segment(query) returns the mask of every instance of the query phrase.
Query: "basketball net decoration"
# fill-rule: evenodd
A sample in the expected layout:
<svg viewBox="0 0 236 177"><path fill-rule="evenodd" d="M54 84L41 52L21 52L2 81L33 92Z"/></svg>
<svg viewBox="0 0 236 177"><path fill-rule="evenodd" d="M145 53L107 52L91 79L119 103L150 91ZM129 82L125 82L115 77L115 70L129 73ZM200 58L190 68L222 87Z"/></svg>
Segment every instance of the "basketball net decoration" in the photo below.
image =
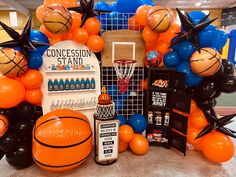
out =
<svg viewBox="0 0 236 177"><path fill-rule="evenodd" d="M119 89L120 93L124 94L127 90L129 85L130 79L132 76L134 72L134 71L137 61L129 59L118 59L113 61L113 65L115 69L118 81Z"/></svg>

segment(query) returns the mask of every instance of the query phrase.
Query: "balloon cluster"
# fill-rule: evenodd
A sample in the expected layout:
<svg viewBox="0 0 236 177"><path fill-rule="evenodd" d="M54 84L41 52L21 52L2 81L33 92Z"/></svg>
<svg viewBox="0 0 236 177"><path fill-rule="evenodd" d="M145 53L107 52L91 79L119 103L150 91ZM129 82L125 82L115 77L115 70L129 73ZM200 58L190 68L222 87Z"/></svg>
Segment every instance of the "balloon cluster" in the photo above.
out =
<svg viewBox="0 0 236 177"><path fill-rule="evenodd" d="M117 30L126 29L135 30L139 30L143 29L143 26L138 24L136 21L135 14L134 14L137 8L142 5L154 5L154 4L153 0L116 0L116 2L109 4L104 1L100 1L95 5L95 9L111 12L106 14L102 14L98 19L101 21L103 30Z"/></svg>
<svg viewBox="0 0 236 177"><path fill-rule="evenodd" d="M36 106L27 102L22 102L15 107L8 109L0 109L0 160L5 155L8 163L16 169L20 169L25 168L33 164L32 153L32 134L33 126L36 121L42 114L42 109L40 106Z"/></svg>
<svg viewBox="0 0 236 177"><path fill-rule="evenodd" d="M116 119L119 120L120 124L119 131L119 151L120 153L125 151L129 146L132 151L132 152L138 155L143 155L148 152L149 148L149 144L146 138L142 135L141 134L147 127L147 119L143 116L139 114L135 114L131 116L127 122L127 120L124 116L120 115L117 115Z"/></svg>
<svg viewBox="0 0 236 177"><path fill-rule="evenodd" d="M234 144L232 140L231 140L229 136L236 138L235 132L225 127L224 126L232 122L232 120L236 115L236 114L224 116L220 120L213 109L211 109L210 113L204 109L201 109L194 100L191 100L190 113L191 114L187 114L176 110L173 111L185 116L188 117L188 121L187 138L188 147L195 150L200 151L210 160L214 162L220 163L225 162L231 159L234 155Z"/></svg>
<svg viewBox="0 0 236 177"><path fill-rule="evenodd" d="M211 20L208 18L209 16L200 11L195 11L188 13L184 15L177 9L178 14L180 18L182 25L181 31L176 37L172 39L171 45L172 51L168 52L164 57L164 62L167 67L175 67L178 72L182 72L186 73L185 86L190 87L198 86L204 79L204 77L214 76L221 67L222 58L218 52L225 45L227 40L227 36L225 32L219 30L211 24L215 19Z"/></svg>
<svg viewBox="0 0 236 177"><path fill-rule="evenodd" d="M196 87L190 88L187 89L187 91L197 102L199 107L203 109L208 110L212 109L216 104L216 98L219 97L222 92L225 93L231 93L236 92L236 78L234 75L234 66L229 60L225 59L222 60L222 65L218 72L213 76L207 77L205 77L201 83L201 84Z"/></svg>
<svg viewBox="0 0 236 177"><path fill-rule="evenodd" d="M101 29L101 24L97 18L93 17L92 12L93 14L93 1L87 2L91 4L84 4L83 1L80 2L82 10L79 9L77 0L44 0L43 5L39 6L36 11L36 15L39 21L43 23L40 28L40 31L46 35L50 40L50 44L52 45L58 42L65 40L72 40L81 44L86 44L91 51L96 52L101 52L104 47L104 42L102 38L98 35Z"/></svg>

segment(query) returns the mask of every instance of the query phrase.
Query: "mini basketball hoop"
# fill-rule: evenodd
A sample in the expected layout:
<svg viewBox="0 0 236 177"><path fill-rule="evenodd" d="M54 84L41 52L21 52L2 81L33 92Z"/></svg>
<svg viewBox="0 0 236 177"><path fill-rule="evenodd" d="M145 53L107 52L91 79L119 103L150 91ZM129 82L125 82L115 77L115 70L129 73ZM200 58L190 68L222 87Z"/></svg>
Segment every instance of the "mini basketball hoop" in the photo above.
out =
<svg viewBox="0 0 236 177"><path fill-rule="evenodd" d="M136 60L128 59L118 59L113 61L113 65L115 69L118 80L119 89L120 93L125 93L127 90L129 85L130 79L132 76L134 72L135 67L137 62Z"/></svg>

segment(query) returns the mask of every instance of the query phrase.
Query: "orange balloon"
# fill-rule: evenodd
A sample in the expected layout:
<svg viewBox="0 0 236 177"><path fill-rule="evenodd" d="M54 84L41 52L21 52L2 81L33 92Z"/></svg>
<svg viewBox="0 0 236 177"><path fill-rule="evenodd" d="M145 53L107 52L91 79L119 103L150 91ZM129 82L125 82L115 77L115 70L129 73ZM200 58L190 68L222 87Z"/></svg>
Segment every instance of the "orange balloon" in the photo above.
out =
<svg viewBox="0 0 236 177"><path fill-rule="evenodd" d="M146 80L142 80L140 83L140 86L144 89L142 90L147 90L148 88L148 79L144 79Z"/></svg>
<svg viewBox="0 0 236 177"><path fill-rule="evenodd" d="M143 5L139 7L136 11L135 18L137 23L144 26L148 25L146 23L146 19L148 12L152 7L153 6L147 5Z"/></svg>
<svg viewBox="0 0 236 177"><path fill-rule="evenodd" d="M72 40L73 38L73 32L70 31L66 33L61 36L61 40L63 41L64 40Z"/></svg>
<svg viewBox="0 0 236 177"><path fill-rule="evenodd" d="M123 142L119 141L119 153L121 153L125 151L126 151L127 147L128 149L129 144L127 142Z"/></svg>
<svg viewBox="0 0 236 177"><path fill-rule="evenodd" d="M146 42L152 43L158 40L159 34L152 31L151 30L148 26L146 26L143 31L142 34L143 40Z"/></svg>
<svg viewBox="0 0 236 177"><path fill-rule="evenodd" d="M171 50L169 47L170 46L170 42L169 44L168 42L159 40L157 43L157 46L156 44L155 49L163 55L163 56Z"/></svg>
<svg viewBox="0 0 236 177"><path fill-rule="evenodd" d="M131 141L134 135L134 132L131 126L127 125L123 125L119 127L119 141L125 142L127 143Z"/></svg>
<svg viewBox="0 0 236 177"><path fill-rule="evenodd" d="M72 25L69 31L71 32L72 31L78 28L80 28L82 21L81 17L83 16L81 14L74 11L68 11L71 13L72 17Z"/></svg>
<svg viewBox="0 0 236 177"><path fill-rule="evenodd" d="M193 127L198 129L202 129L208 125L208 122L206 118L205 117L205 116L201 110L198 110L196 111L192 114L190 115L189 120L189 124Z"/></svg>
<svg viewBox="0 0 236 177"><path fill-rule="evenodd" d="M134 16L131 16L128 21L128 26L130 30L133 30L138 31L144 28L145 27L140 25L136 22L135 18L135 14Z"/></svg>
<svg viewBox="0 0 236 177"><path fill-rule="evenodd" d="M36 89L40 88L43 81L43 77L41 73L37 70L28 70L22 77L22 82L25 88L28 89Z"/></svg>
<svg viewBox="0 0 236 177"><path fill-rule="evenodd" d="M149 148L149 144L146 138L140 134L134 134L134 136L132 140L129 144L129 146L133 153L137 154L138 155L143 155L148 152Z"/></svg>
<svg viewBox="0 0 236 177"><path fill-rule="evenodd" d="M175 36L178 34L175 34L181 32L181 27L177 24L172 24L166 32L160 33L159 41L160 40L165 41L170 43Z"/></svg>
<svg viewBox="0 0 236 177"><path fill-rule="evenodd" d="M9 124L8 120L4 115L0 114L0 138L7 132Z"/></svg>
<svg viewBox="0 0 236 177"><path fill-rule="evenodd" d="M199 109L196 102L192 99L191 101L190 110L190 115L194 113L195 111L199 110Z"/></svg>
<svg viewBox="0 0 236 177"><path fill-rule="evenodd" d="M189 126L187 132L187 142L191 144L195 147L198 147L197 151L198 150L200 150L201 144L201 140L202 138L195 139L199 134L201 131L200 129L197 129L193 127Z"/></svg>
<svg viewBox="0 0 236 177"><path fill-rule="evenodd" d="M28 100L28 102L37 106L41 106L43 97L43 93L42 93L41 89L36 89L34 90L26 90L26 94L25 97L27 102Z"/></svg>
<svg viewBox="0 0 236 177"><path fill-rule="evenodd" d="M221 133L217 131L215 131L205 135L202 139L202 151L205 156L210 160L214 162L220 163L225 162L231 159L234 155L235 150L234 148L234 144L230 138L230 137Z"/></svg>
<svg viewBox="0 0 236 177"><path fill-rule="evenodd" d="M85 29L81 28L78 28L74 30L73 33L73 40L81 44L85 44L87 42L88 38L88 33Z"/></svg>
<svg viewBox="0 0 236 177"><path fill-rule="evenodd" d="M21 82L3 76L1 77L0 78L0 108L9 108L13 107L17 105L24 99L25 93L25 89Z"/></svg>
<svg viewBox="0 0 236 177"><path fill-rule="evenodd" d="M145 53L150 50L155 48L156 43L154 42L150 43L152 42L145 42Z"/></svg>
<svg viewBox="0 0 236 177"><path fill-rule="evenodd" d="M44 3L42 4L47 5L56 4L60 4L67 8L72 7L77 7L78 5L78 4L77 0L44 0Z"/></svg>
<svg viewBox="0 0 236 177"><path fill-rule="evenodd" d="M99 20L97 18L93 17L89 18L88 18L85 23L84 26L84 27L87 31L89 35L96 35L100 32L101 28L101 24Z"/></svg>
<svg viewBox="0 0 236 177"><path fill-rule="evenodd" d="M41 25L40 27L40 31L45 34L48 38L53 39L58 39L62 36L61 35L57 35L49 32L44 25Z"/></svg>
<svg viewBox="0 0 236 177"><path fill-rule="evenodd" d="M89 36L87 43L87 46L90 47L88 48L94 52L101 52L103 50L104 46L104 42L102 38L100 36L96 35L93 35Z"/></svg>
<svg viewBox="0 0 236 177"><path fill-rule="evenodd" d="M92 150L92 130L89 122L87 117L82 113L70 110L62 109L64 110L57 110L49 113L39 118L36 123L34 127L33 134L33 145L32 150L33 156L37 165L44 169L51 171L63 171L71 169L78 166L87 160Z"/></svg>
<svg viewBox="0 0 236 177"><path fill-rule="evenodd" d="M38 20L42 23L42 16L44 9L44 5L40 5L36 10L36 16Z"/></svg>

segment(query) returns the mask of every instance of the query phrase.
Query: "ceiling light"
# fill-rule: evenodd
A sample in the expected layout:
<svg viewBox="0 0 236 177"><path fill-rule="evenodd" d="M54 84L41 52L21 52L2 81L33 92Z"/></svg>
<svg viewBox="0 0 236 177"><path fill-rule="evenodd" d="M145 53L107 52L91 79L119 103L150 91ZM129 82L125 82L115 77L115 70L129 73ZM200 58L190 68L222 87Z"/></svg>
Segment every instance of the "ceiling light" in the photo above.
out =
<svg viewBox="0 0 236 177"><path fill-rule="evenodd" d="M196 7L200 7L202 4L201 0L200 2L195 3L195 5Z"/></svg>

